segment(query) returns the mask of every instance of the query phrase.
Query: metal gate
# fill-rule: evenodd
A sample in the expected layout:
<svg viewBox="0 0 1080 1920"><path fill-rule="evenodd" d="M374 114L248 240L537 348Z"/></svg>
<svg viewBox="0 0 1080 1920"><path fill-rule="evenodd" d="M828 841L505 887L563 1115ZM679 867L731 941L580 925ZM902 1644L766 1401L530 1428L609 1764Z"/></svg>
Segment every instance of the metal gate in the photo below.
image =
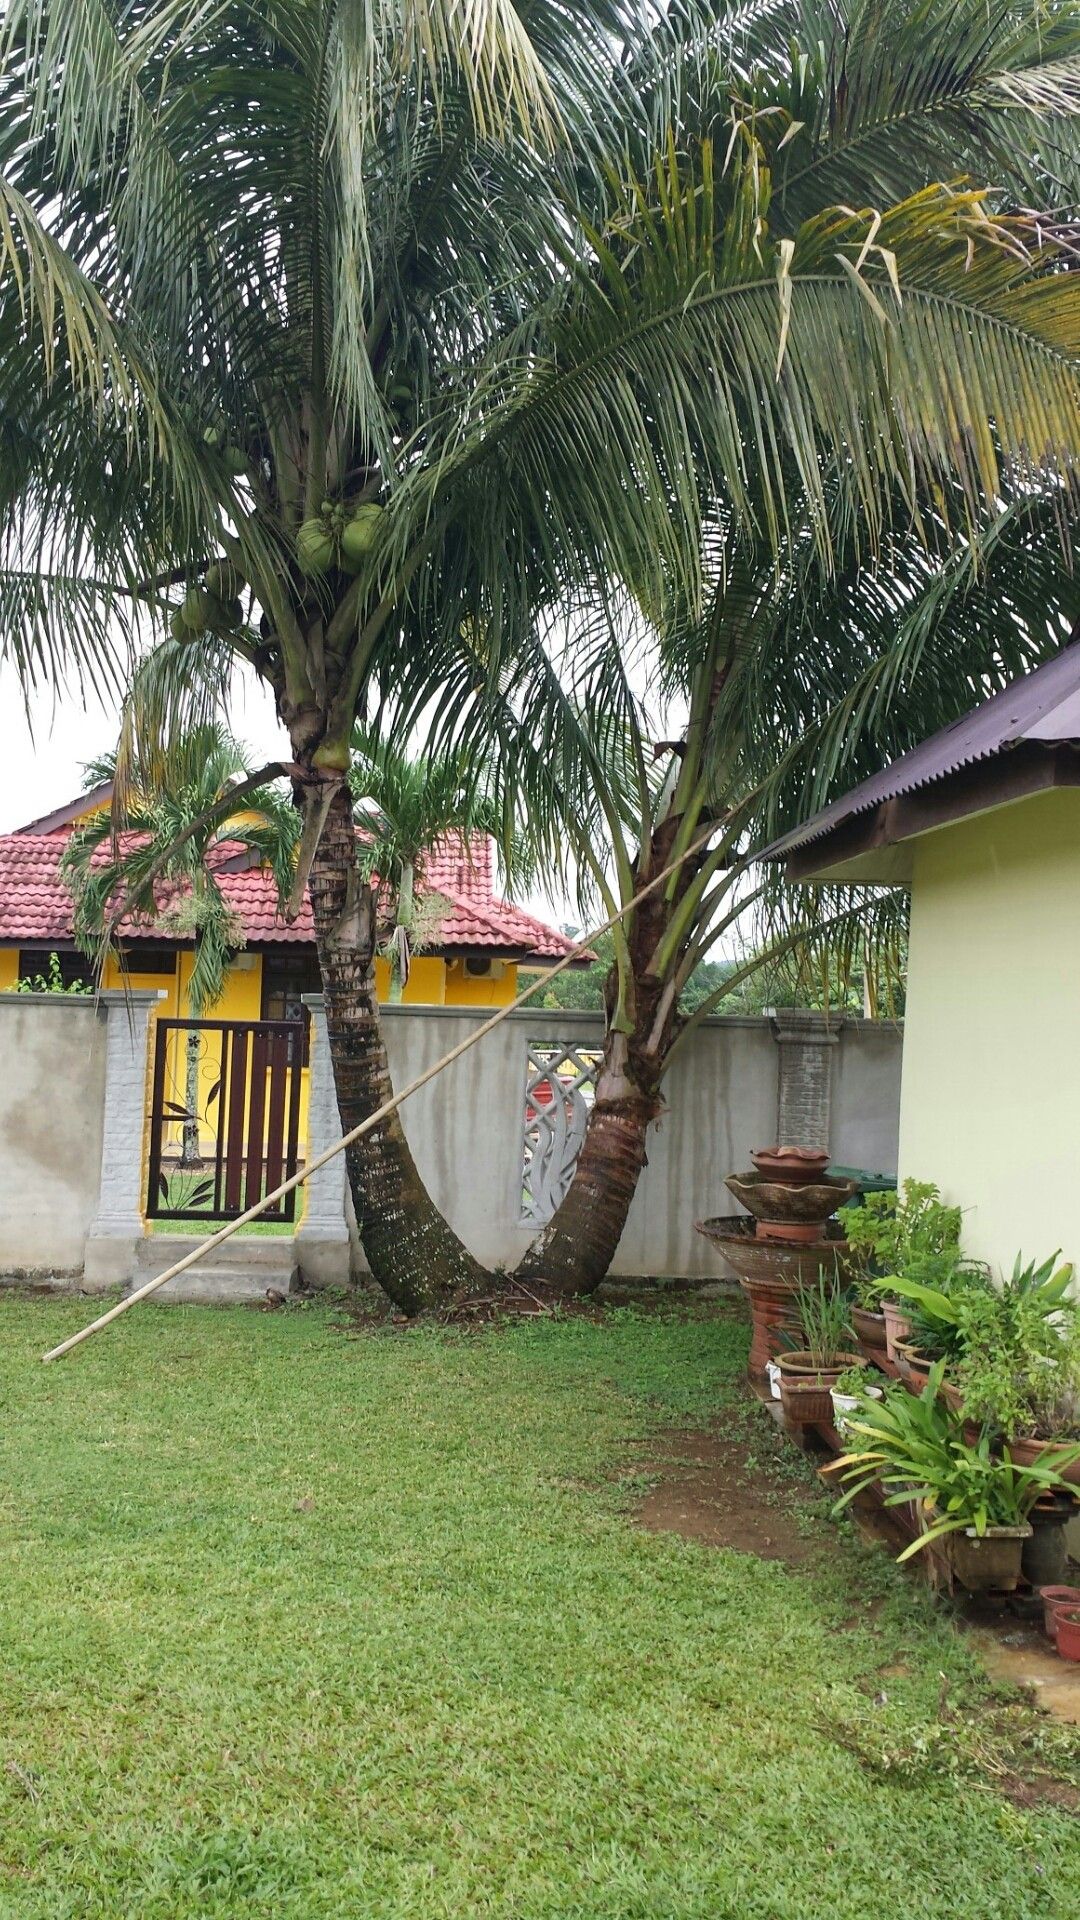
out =
<svg viewBox="0 0 1080 1920"><path fill-rule="evenodd" d="M157 1020L150 1130L147 1214L152 1219L223 1221L235 1218L297 1171L300 1093L305 1034L303 1021ZM295 1190L260 1217L271 1222L293 1221L295 1214Z"/></svg>

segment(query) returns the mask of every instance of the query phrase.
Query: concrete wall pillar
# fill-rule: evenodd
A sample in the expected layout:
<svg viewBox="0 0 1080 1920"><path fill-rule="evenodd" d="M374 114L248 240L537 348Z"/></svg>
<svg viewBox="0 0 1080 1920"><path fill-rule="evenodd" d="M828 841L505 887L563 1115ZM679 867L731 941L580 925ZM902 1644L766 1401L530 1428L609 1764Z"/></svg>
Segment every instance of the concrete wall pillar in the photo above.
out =
<svg viewBox="0 0 1080 1920"><path fill-rule="evenodd" d="M821 1010L777 1009L772 1016L772 1030L778 1049L777 1144L829 1149L832 1066L832 1049L839 1044L842 1017L831 1018Z"/></svg>
<svg viewBox="0 0 1080 1920"><path fill-rule="evenodd" d="M135 1272L138 1248L144 1234L145 1135L149 1101L149 1048L152 1016L166 996L164 990L106 991L97 997L106 1019L105 1076L101 1168L97 1207L86 1240L83 1289L94 1294L131 1282Z"/></svg>
<svg viewBox="0 0 1080 1920"><path fill-rule="evenodd" d="M297 1263L307 1284L317 1287L346 1284L350 1276L350 1238L346 1212L347 1173L344 1154L338 1155L304 1184L307 1197L303 1220L296 1233L294 1244ZM307 1156L310 1162L341 1136L323 995L304 995L303 1002L311 1016L311 1034Z"/></svg>

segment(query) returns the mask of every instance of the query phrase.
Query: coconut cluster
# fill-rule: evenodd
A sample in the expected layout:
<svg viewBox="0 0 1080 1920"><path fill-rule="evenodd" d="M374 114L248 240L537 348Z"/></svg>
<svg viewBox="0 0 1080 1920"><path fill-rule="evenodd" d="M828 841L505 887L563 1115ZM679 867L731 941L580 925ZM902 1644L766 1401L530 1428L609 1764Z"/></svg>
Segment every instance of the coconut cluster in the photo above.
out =
<svg viewBox="0 0 1080 1920"><path fill-rule="evenodd" d="M223 634L235 631L243 622L243 609L240 597L245 581L240 571L227 560L213 562L207 569L203 584L189 588L181 605L172 615L170 624L173 637L179 642L189 642L208 632Z"/></svg>
<svg viewBox="0 0 1080 1920"><path fill-rule="evenodd" d="M350 507L345 503L325 500L319 515L305 520L298 531L296 546L298 563L308 576L320 576L334 569L356 574L360 571L377 543L385 509L372 501Z"/></svg>

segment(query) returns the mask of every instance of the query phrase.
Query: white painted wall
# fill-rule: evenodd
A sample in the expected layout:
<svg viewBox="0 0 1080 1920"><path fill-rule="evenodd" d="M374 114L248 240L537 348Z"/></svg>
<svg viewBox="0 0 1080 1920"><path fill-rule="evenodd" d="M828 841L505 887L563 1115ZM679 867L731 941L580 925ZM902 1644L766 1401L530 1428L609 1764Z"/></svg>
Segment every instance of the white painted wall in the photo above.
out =
<svg viewBox="0 0 1080 1920"><path fill-rule="evenodd" d="M900 1176L936 1181L948 1200L965 1207L965 1245L972 1254L1007 1272L1021 1249L1026 1259L1047 1256L1057 1247L1080 1267L1080 790L1050 791L927 835L915 848L900 1124Z"/></svg>

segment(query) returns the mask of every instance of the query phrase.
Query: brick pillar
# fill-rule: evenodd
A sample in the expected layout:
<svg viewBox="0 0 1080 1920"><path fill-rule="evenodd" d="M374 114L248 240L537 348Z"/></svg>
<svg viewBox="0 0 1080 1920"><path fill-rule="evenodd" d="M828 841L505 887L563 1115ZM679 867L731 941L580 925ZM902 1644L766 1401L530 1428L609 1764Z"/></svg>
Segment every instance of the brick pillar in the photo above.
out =
<svg viewBox="0 0 1080 1920"><path fill-rule="evenodd" d="M350 1238L346 1212L347 1185L345 1159L342 1153L313 1175L303 1189L307 1196L303 1220L294 1237L296 1261L307 1284L317 1287L346 1284L350 1276ZM323 995L305 995L302 1002L311 1015L307 1159L313 1159L342 1135L328 1039Z"/></svg>
<svg viewBox="0 0 1080 1920"><path fill-rule="evenodd" d="M165 994L164 990L106 991L98 996L106 1021L106 1052L101 1171L97 1210L88 1232L85 1253L83 1290L98 1294L118 1285L128 1286L134 1276L138 1248L144 1234L145 1141L149 1099L149 1051L151 1020Z"/></svg>
<svg viewBox="0 0 1080 1920"><path fill-rule="evenodd" d="M843 1017L830 1017L821 1011L798 1009L777 1009L772 1016L773 1035L778 1047L777 1144L829 1148L832 1048L838 1044Z"/></svg>

